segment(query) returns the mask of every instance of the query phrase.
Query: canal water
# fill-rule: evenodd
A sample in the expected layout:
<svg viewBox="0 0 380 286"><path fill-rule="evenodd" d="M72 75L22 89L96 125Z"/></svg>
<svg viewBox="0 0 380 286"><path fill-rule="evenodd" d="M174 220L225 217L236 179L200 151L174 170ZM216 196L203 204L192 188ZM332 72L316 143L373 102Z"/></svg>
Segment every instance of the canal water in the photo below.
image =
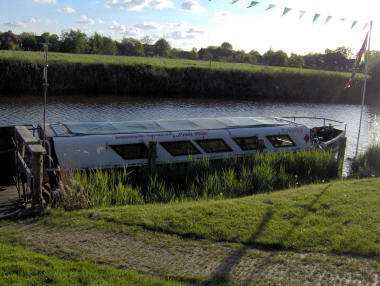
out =
<svg viewBox="0 0 380 286"><path fill-rule="evenodd" d="M67 95L63 96L52 96L47 99L47 123L74 121L105 121L138 120L174 118L209 117L236 116L305 116L322 117L347 122L347 142L346 157L353 157L355 153L361 105L337 104L259 102L236 100L192 99L185 98L177 99L147 98L126 97L106 95L102 96ZM37 124L42 122L42 97L36 96L0 96L0 126L23 124ZM380 138L380 106L372 106L366 105L364 109L360 141L359 152L363 152L369 145L379 142Z"/></svg>

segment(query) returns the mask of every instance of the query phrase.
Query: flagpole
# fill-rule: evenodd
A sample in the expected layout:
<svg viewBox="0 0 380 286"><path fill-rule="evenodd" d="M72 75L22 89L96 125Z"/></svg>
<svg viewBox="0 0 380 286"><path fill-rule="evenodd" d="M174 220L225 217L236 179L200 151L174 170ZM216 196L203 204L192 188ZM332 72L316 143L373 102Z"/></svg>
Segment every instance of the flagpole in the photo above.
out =
<svg viewBox="0 0 380 286"><path fill-rule="evenodd" d="M355 158L357 157L359 144L359 140L361 131L361 127L363 111L364 104L366 92L367 82L368 73L368 69L370 54L370 46L371 38L372 24L372 20L370 23L369 37L368 42L368 46L366 55L365 68L365 77L363 89L362 100L360 117L358 134L357 141L355 156Z"/></svg>

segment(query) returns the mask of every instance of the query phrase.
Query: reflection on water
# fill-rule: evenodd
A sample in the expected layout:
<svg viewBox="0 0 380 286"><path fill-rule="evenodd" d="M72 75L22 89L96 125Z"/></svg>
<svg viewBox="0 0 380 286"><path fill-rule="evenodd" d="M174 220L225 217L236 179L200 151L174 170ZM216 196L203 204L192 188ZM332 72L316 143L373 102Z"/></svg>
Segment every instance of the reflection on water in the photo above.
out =
<svg viewBox="0 0 380 286"><path fill-rule="evenodd" d="M199 117L234 116L310 116L323 117L348 122L347 131L348 143L346 151L346 156L350 157L354 156L355 152L360 112L360 105L336 104L254 102L250 101L190 99L186 98L180 99L142 98L113 96L107 95L94 97L79 95L71 96L53 96L48 98L47 111L47 122L68 121L105 121L138 120ZM37 124L42 122L42 98L34 96L0 96L0 126L22 124ZM366 106L364 108L359 152L363 152L369 145L380 141L379 123L380 119L380 106Z"/></svg>

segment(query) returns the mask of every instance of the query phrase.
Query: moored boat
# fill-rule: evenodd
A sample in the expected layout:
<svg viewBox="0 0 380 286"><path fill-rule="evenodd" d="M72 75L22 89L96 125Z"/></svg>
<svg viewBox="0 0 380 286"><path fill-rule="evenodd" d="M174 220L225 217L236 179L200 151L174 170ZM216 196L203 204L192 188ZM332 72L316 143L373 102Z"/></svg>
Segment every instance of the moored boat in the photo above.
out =
<svg viewBox="0 0 380 286"><path fill-rule="evenodd" d="M125 166L131 167L147 165L153 156L155 164L176 163L181 163L203 158L216 159L247 156L256 152L287 151L293 151L308 150L316 148L336 148L336 143L339 138L345 135L345 123L323 118L303 118L309 120L323 120L323 124L316 126L309 126L299 123L300 117L223 117L221 118L201 118L111 122L56 123L47 125L45 131L47 151L53 160L52 167L62 169L119 168ZM44 134L40 134L42 139Z"/></svg>

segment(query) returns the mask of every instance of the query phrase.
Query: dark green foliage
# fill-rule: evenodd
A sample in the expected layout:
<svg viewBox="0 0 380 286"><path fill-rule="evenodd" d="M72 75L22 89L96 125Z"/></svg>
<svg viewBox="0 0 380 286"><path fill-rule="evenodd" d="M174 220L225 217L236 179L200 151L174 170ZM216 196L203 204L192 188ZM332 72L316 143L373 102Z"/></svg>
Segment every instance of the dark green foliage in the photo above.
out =
<svg viewBox="0 0 380 286"><path fill-rule="evenodd" d="M370 147L364 154L360 155L351 162L350 177L359 178L372 177L376 176L376 177L380 176L380 145L374 145Z"/></svg>
<svg viewBox="0 0 380 286"><path fill-rule="evenodd" d="M311 102L340 102L355 103L361 101L361 83L356 83L348 90L343 89L351 74L324 72L312 70L259 66L248 64L213 63L210 70L210 63L205 61L178 60L158 58L139 58L49 53L49 92L55 93L66 92L101 94L111 94L143 96L189 96L201 98L226 98L258 100L297 100ZM36 93L41 91L41 66L42 54L33 52L20 52L0 51L0 93ZM359 82L363 79L358 75Z"/></svg>
<svg viewBox="0 0 380 286"><path fill-rule="evenodd" d="M334 179L338 177L338 165L333 155L328 152L305 151L294 153L289 152L273 153L259 153L250 157L236 158L217 160L194 160L187 164L168 164L159 166L156 174L152 174L145 168L138 168L127 173L126 169L120 172L114 170L108 171L96 170L85 173L76 173L75 178L83 188L83 192L87 198L89 207L106 207L116 205L151 203L158 202L165 203L180 200L192 200L216 198L230 198L250 195L260 193L266 193L276 190Z"/></svg>

